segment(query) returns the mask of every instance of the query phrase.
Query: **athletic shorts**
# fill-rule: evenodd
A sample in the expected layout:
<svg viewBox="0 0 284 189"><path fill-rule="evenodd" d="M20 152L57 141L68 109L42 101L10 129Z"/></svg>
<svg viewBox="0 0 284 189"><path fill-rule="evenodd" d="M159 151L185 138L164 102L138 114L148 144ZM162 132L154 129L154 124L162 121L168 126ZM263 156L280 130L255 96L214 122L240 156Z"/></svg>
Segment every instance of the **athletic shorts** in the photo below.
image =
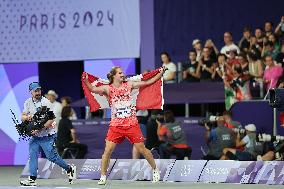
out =
<svg viewBox="0 0 284 189"><path fill-rule="evenodd" d="M144 138L140 128L139 124L132 126L121 126L123 127L110 126L107 134L106 139L108 141L115 142L113 143L119 144L123 142L126 137L132 144L137 143L144 142Z"/></svg>

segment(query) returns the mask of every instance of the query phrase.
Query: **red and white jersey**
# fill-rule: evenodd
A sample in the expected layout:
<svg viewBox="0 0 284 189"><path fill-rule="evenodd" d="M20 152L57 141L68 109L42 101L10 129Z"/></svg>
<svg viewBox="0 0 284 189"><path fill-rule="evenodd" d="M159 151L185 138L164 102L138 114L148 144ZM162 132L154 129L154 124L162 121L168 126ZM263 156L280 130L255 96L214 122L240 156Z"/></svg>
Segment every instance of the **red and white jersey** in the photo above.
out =
<svg viewBox="0 0 284 189"><path fill-rule="evenodd" d="M110 86L109 84L109 104L111 108L111 119L110 126L129 126L138 124L138 122L136 116L136 107L132 98L131 91L131 87L128 82L124 82L121 87L117 88L111 84Z"/></svg>

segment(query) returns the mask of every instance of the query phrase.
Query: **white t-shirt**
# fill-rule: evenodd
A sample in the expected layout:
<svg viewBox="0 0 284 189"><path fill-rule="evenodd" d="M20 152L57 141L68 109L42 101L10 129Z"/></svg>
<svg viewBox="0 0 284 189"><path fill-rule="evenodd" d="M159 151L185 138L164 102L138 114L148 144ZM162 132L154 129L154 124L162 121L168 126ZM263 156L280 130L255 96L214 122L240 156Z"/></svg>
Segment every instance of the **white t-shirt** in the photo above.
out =
<svg viewBox="0 0 284 189"><path fill-rule="evenodd" d="M172 72L176 72L177 69L175 64L172 62L171 62L167 64L162 63L164 64L162 66L166 67L168 70L167 69L163 75L163 78L166 82L167 80L165 79L169 77L169 76ZM174 81L174 80L175 79L171 80Z"/></svg>
<svg viewBox="0 0 284 189"><path fill-rule="evenodd" d="M56 117L55 119L56 123L56 131L58 128L59 122L61 119L62 106L61 103L60 103L56 101L52 103L51 104L51 108L53 111Z"/></svg>
<svg viewBox="0 0 284 189"><path fill-rule="evenodd" d="M46 107L51 109L52 111L51 105L52 105L50 101L47 98L43 97L38 101L33 101L33 99L31 98L27 99L24 104L24 108L23 112L27 114L32 116L37 112L37 108L39 108L43 106L47 106ZM41 137L46 136L50 134L55 134L56 132L55 128L47 128L49 129L44 129L38 134L35 136Z"/></svg>
<svg viewBox="0 0 284 189"><path fill-rule="evenodd" d="M223 48L222 46L221 53L226 55L228 58L229 54L228 52L234 50L236 50L239 55L240 51L240 50L238 46L233 43L229 45L225 45Z"/></svg>

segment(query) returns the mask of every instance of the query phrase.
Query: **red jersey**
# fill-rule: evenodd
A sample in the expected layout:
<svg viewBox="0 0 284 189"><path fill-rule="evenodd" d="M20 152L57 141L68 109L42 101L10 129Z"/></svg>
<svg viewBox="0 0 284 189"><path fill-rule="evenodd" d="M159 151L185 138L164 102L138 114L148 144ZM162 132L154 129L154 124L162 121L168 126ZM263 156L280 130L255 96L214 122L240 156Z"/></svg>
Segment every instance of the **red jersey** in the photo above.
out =
<svg viewBox="0 0 284 189"><path fill-rule="evenodd" d="M110 86L109 84L109 102L111 109L111 117L110 126L114 126L118 127L125 126L130 126L137 125L138 123L136 115L136 107L133 100L132 99L131 90L131 86L127 83L129 82L124 82L121 87L117 88L111 84Z"/></svg>

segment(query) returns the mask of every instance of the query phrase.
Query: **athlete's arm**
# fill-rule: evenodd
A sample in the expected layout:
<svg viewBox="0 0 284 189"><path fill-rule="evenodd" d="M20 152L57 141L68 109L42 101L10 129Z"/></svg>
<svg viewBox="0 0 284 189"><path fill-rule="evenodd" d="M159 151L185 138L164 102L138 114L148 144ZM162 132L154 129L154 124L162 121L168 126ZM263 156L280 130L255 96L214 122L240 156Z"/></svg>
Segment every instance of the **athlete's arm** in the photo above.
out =
<svg viewBox="0 0 284 189"><path fill-rule="evenodd" d="M155 82L162 77L162 76L166 69L164 66L163 68L161 68L159 73L153 77L145 81L131 81L129 82L132 87L132 89L141 87L153 84Z"/></svg>
<svg viewBox="0 0 284 189"><path fill-rule="evenodd" d="M83 80L86 85L91 92L102 95L103 94L108 94L108 90L107 86L101 86L97 87L92 85L89 81L88 78L88 74L85 74L85 76L83 76Z"/></svg>

